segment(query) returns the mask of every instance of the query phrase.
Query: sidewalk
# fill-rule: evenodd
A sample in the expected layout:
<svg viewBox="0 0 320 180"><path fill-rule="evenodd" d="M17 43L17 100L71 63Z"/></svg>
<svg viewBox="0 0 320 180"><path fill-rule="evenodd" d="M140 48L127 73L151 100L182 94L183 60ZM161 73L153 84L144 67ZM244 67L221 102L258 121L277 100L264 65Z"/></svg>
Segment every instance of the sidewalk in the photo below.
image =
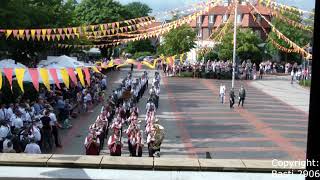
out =
<svg viewBox="0 0 320 180"><path fill-rule="evenodd" d="M309 106L310 90L307 89L302 87L298 84L296 82L293 84L290 83L290 80L286 81L282 80L261 80L263 81L256 80L258 81L253 81L249 83L249 84L258 89L263 91L263 92L280 100L291 106L304 112L308 115L309 110ZM248 96L250 96L250 92L248 92Z"/></svg>

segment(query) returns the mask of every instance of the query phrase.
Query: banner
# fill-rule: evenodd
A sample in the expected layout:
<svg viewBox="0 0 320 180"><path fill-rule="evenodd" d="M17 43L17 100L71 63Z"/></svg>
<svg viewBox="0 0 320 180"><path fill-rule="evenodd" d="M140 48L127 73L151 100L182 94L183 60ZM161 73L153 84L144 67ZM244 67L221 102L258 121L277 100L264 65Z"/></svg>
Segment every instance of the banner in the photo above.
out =
<svg viewBox="0 0 320 180"><path fill-rule="evenodd" d="M88 85L89 87L90 85L90 81L91 83L90 77L90 73L88 68L84 68L83 70L84 70L86 81Z"/></svg>
<svg viewBox="0 0 320 180"><path fill-rule="evenodd" d="M4 73L9 82L10 87L12 90L12 81L13 69L11 68L3 68Z"/></svg>
<svg viewBox="0 0 320 180"><path fill-rule="evenodd" d="M71 80L74 84L76 87L77 85L77 80L76 76L74 72L74 69L72 68L67 68L67 71L69 76Z"/></svg>
<svg viewBox="0 0 320 180"><path fill-rule="evenodd" d="M70 85L69 76L67 71L64 67L63 69L60 69L60 72L65 85L69 90Z"/></svg>
<svg viewBox="0 0 320 180"><path fill-rule="evenodd" d="M38 91L39 91L39 76L38 69L34 68L29 68L28 70L31 77L31 79L35 89Z"/></svg>
<svg viewBox="0 0 320 180"><path fill-rule="evenodd" d="M44 68L40 68L39 72L41 77L43 81L43 83L48 90L50 91L50 84L48 70Z"/></svg>
<svg viewBox="0 0 320 180"><path fill-rule="evenodd" d="M55 85L59 88L57 89L61 89L60 85L60 81L59 81L56 69L49 69L49 72L51 76L55 83Z"/></svg>
<svg viewBox="0 0 320 180"><path fill-rule="evenodd" d="M98 73L102 73L96 68L98 67L93 67L91 68L95 71L94 72Z"/></svg>
<svg viewBox="0 0 320 180"><path fill-rule="evenodd" d="M15 68L15 73L17 80L19 86L22 92L24 93L23 82L25 71L26 71L25 68Z"/></svg>
<svg viewBox="0 0 320 180"><path fill-rule="evenodd" d="M76 71L78 75L80 82L81 83L83 87L85 87L85 83L84 78L82 71L82 69L80 68L76 68Z"/></svg>

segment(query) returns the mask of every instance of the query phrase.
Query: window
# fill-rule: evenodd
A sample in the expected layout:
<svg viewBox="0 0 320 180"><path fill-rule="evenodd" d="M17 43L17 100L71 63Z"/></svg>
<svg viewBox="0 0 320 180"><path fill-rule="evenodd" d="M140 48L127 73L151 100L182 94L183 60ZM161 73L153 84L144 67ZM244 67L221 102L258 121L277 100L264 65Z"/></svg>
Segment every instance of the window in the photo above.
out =
<svg viewBox="0 0 320 180"><path fill-rule="evenodd" d="M202 29L199 29L197 35L197 37L202 37Z"/></svg>
<svg viewBox="0 0 320 180"><path fill-rule="evenodd" d="M261 18L260 14L256 14L255 17L256 15L256 20L257 22L261 23Z"/></svg>
<svg viewBox="0 0 320 180"><path fill-rule="evenodd" d="M215 20L214 16L215 17L214 15L210 15L209 18L209 23L212 24L214 23L214 18Z"/></svg>
<svg viewBox="0 0 320 180"><path fill-rule="evenodd" d="M199 16L198 18L198 22L196 23L201 24L202 22L202 16Z"/></svg>
<svg viewBox="0 0 320 180"><path fill-rule="evenodd" d="M242 23L242 14L238 14L237 17L237 23L240 24Z"/></svg>
<svg viewBox="0 0 320 180"><path fill-rule="evenodd" d="M223 18L223 23L227 22L228 18L228 15L224 15Z"/></svg>
<svg viewBox="0 0 320 180"><path fill-rule="evenodd" d="M224 6L228 6L230 2L228 1L230 0L223 0L223 2Z"/></svg>

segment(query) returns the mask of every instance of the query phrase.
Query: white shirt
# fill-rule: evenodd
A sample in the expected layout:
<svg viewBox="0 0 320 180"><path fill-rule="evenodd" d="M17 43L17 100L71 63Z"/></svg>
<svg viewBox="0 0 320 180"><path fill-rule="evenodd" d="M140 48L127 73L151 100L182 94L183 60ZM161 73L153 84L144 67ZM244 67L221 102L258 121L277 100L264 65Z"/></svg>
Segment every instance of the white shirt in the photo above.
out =
<svg viewBox="0 0 320 180"><path fill-rule="evenodd" d="M30 154L41 154L41 151L39 145L35 143L29 143L31 144L27 144L25 149L24 152Z"/></svg>
<svg viewBox="0 0 320 180"><path fill-rule="evenodd" d="M4 140L2 139L6 138L10 131L9 127L5 126L1 126L0 129L0 140Z"/></svg>
<svg viewBox="0 0 320 180"><path fill-rule="evenodd" d="M36 142L40 141L41 139L41 134L39 128L38 128L35 126L33 126L33 129L31 129L32 132Z"/></svg>
<svg viewBox="0 0 320 180"><path fill-rule="evenodd" d="M225 94L225 86L220 86L220 94Z"/></svg>
<svg viewBox="0 0 320 180"><path fill-rule="evenodd" d="M13 114L13 110L10 106L7 110L9 120L11 117L14 113Z"/></svg>
<svg viewBox="0 0 320 180"><path fill-rule="evenodd" d="M31 121L31 117L29 113L30 112L26 112L22 117L23 122L24 121L31 122L32 120Z"/></svg>
<svg viewBox="0 0 320 180"><path fill-rule="evenodd" d="M11 142L11 140L7 139L5 139L3 142L3 152L6 153L4 152L8 152L12 150L13 150L13 144L10 148L7 146L8 142Z"/></svg>
<svg viewBox="0 0 320 180"><path fill-rule="evenodd" d="M7 109L5 108L1 108L0 111L0 120L6 120L4 119L9 118L8 114L9 116Z"/></svg>
<svg viewBox="0 0 320 180"><path fill-rule="evenodd" d="M84 98L84 102L92 101L92 98L90 94L88 93Z"/></svg>
<svg viewBox="0 0 320 180"><path fill-rule="evenodd" d="M50 119L51 119L50 124L52 126L56 126L57 119L55 114L51 112L49 115Z"/></svg>
<svg viewBox="0 0 320 180"><path fill-rule="evenodd" d="M19 129L23 127L23 120L21 118L17 117L15 118L14 118L12 122L13 126L16 126L14 127Z"/></svg>

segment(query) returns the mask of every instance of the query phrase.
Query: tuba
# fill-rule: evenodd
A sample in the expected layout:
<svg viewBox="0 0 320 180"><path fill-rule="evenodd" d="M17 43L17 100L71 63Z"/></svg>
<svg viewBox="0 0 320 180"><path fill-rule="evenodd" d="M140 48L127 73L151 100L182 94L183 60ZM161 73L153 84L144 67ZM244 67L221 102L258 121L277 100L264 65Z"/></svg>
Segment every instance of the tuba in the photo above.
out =
<svg viewBox="0 0 320 180"><path fill-rule="evenodd" d="M155 149L160 149L160 147L162 143L165 136L165 134L164 127L158 124L156 124L153 126L157 129L156 130L154 137L155 141L154 141L152 149L157 150Z"/></svg>

